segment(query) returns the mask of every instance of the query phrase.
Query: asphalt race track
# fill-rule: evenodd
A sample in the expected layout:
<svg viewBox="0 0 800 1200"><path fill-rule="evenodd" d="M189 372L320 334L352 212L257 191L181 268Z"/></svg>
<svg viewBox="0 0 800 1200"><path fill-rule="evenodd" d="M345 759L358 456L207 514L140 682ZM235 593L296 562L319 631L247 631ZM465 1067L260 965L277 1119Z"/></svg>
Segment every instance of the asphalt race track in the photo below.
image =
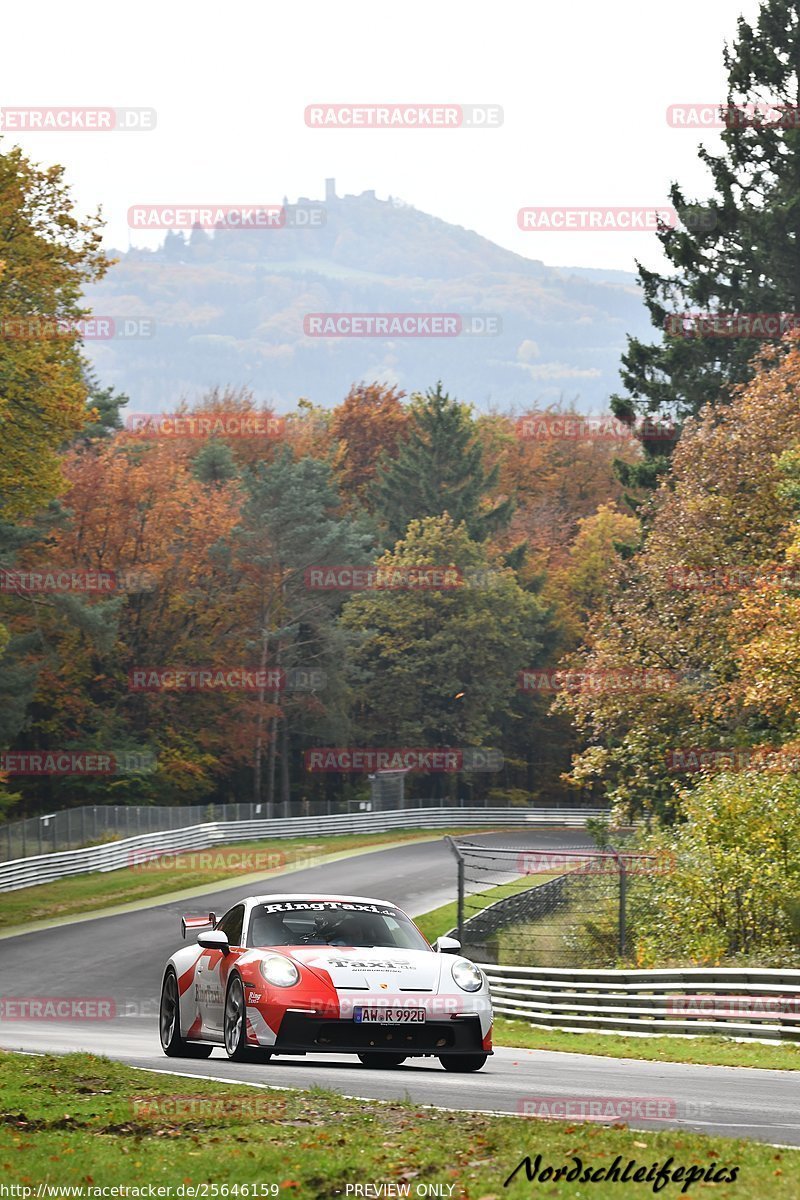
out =
<svg viewBox="0 0 800 1200"><path fill-rule="evenodd" d="M167 1060L160 1050L157 1027L158 998L164 962L181 943L179 923L183 911L223 913L240 895L242 888L229 888L198 897L114 916L92 918L0 940L0 995L6 997L70 996L114 999L115 1019L94 1022L4 1021L0 1029L0 1046L32 1052L90 1050L141 1067L241 1082L296 1088L317 1085L352 1096L383 1099L402 1098L446 1108L521 1113L558 1100L632 1102L628 1124L636 1128L670 1127L800 1146L800 1110L797 1074L790 1072L659 1063L500 1047L479 1074L457 1077L443 1071L435 1059L411 1060L395 1070L368 1070L354 1059L325 1055L278 1059L268 1064L230 1063L220 1048L208 1060ZM455 860L444 840L372 852L278 876L247 888L248 893L288 890L370 895L393 900L415 916L454 898ZM465 836L489 845L555 849L584 844L579 830L541 829ZM645 1112L659 1114L658 1119L646 1119Z"/></svg>

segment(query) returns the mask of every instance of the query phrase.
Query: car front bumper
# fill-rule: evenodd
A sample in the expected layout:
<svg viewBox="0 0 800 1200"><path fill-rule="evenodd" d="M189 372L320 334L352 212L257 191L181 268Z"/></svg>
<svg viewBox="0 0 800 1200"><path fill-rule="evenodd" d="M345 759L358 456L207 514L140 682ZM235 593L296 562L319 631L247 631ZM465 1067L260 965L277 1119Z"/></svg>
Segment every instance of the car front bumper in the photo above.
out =
<svg viewBox="0 0 800 1200"><path fill-rule="evenodd" d="M429 1056L492 1053L483 1049L480 1017L471 1014L410 1025L386 1025L320 1017L313 1014L291 1012L284 1014L275 1043L270 1049L276 1054L337 1053L377 1053L402 1054L406 1056Z"/></svg>

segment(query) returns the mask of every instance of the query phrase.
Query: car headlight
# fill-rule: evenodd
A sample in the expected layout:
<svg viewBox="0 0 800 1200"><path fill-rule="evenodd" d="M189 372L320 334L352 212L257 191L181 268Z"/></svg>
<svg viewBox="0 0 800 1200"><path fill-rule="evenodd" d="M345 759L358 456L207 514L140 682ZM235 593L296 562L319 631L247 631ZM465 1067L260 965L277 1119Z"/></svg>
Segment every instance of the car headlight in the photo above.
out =
<svg viewBox="0 0 800 1200"><path fill-rule="evenodd" d="M276 955L260 960L259 965L261 974L270 984L280 987L291 987L299 981L299 972L295 964L290 959Z"/></svg>
<svg viewBox="0 0 800 1200"><path fill-rule="evenodd" d="M453 979L462 990L469 992L476 992L483 986L483 974L472 962L462 960L454 963L452 969Z"/></svg>

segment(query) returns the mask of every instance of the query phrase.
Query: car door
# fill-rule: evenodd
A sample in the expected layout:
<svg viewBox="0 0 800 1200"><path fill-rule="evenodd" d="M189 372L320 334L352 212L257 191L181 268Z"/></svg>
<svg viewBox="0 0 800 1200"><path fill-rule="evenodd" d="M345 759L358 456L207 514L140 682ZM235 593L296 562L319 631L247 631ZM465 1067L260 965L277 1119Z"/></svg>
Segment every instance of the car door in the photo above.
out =
<svg viewBox="0 0 800 1200"><path fill-rule="evenodd" d="M227 934L230 951L226 954L216 949L208 949L203 951L197 965L196 973L199 985L199 1004L206 1036L216 1039L222 1037L225 994L230 970L242 952L245 906L242 902L230 909L217 924L215 930Z"/></svg>

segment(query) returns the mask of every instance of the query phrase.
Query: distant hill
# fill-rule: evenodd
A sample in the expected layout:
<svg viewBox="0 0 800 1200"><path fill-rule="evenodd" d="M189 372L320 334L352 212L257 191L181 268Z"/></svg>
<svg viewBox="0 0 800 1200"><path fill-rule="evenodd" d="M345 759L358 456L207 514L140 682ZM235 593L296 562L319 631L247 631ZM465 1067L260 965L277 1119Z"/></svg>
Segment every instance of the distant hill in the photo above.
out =
<svg viewBox="0 0 800 1200"><path fill-rule="evenodd" d="M522 407L577 397L582 410L605 408L609 394L619 388L619 360L627 333L645 335L650 328L634 275L619 271L550 268L504 249L477 234L392 200L378 200L372 192L337 198L329 180L323 227L207 232L195 228L188 237L170 233L159 250L113 251L120 261L86 296L97 315L152 319L153 337L86 342L100 381L129 392L132 411L169 409L183 396L191 400L214 384L248 385L260 401L285 412L301 395L328 407L338 403L354 381L382 379L410 391L423 389L441 377L449 391L479 407ZM493 314L502 320L500 335L438 338L313 338L304 333L304 316L317 313L375 312ZM320 202L302 199L287 212Z"/></svg>

